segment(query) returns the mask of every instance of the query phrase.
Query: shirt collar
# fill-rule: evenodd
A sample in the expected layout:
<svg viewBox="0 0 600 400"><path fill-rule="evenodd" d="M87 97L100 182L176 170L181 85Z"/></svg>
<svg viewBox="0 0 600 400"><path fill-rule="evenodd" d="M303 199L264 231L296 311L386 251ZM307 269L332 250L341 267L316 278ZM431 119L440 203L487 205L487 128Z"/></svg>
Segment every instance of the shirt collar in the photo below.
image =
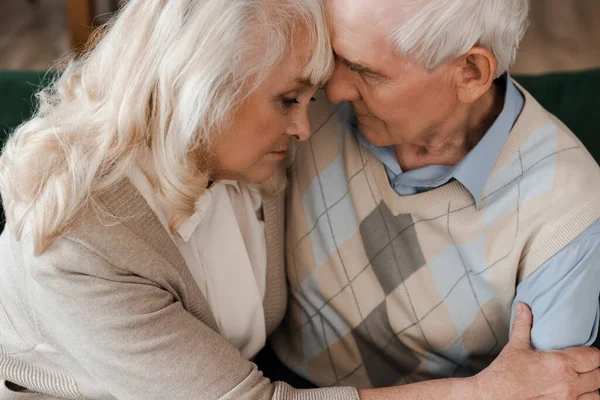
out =
<svg viewBox="0 0 600 400"><path fill-rule="evenodd" d="M238 194L242 192L238 181L232 180L221 180L215 182L211 187L206 189L195 204L195 213L178 227L177 232L183 241L188 242L200 223L204 217L210 210L214 195L214 191L223 189L218 185L232 186Z"/></svg>
<svg viewBox="0 0 600 400"><path fill-rule="evenodd" d="M128 174L131 181L141 194L162 223L166 230L170 232L168 225L168 216L161 206L151 181L156 179L156 169L151 155L148 150L143 156L141 162L133 167ZM235 180L217 180L211 187L206 189L198 199L195 204L195 212L178 227L176 232L183 241L188 242L202 220L206 214L211 212L216 191L225 190L227 186L232 186L238 196L243 192L239 181ZM252 199L255 200L256 194L251 190ZM255 207L261 205L259 201Z"/></svg>
<svg viewBox="0 0 600 400"><path fill-rule="evenodd" d="M209 210L212 202L213 195L212 190L214 186L206 190L195 203L195 212L177 228L177 232L180 237L184 242L188 242L202 220Z"/></svg>
<svg viewBox="0 0 600 400"><path fill-rule="evenodd" d="M495 121L476 146L455 166L433 165L405 172L400 167L391 146L379 147L371 145L356 127L356 118L353 114L350 122L354 132L360 142L371 151L384 165L396 190L403 194L412 194L438 187L453 179L457 180L473 195L477 209L482 199L485 184L505 144L511 130L519 116L524 106L524 98L514 84L508 73L500 78L505 82L505 96L503 109ZM400 191L395 187L403 187L410 190Z"/></svg>

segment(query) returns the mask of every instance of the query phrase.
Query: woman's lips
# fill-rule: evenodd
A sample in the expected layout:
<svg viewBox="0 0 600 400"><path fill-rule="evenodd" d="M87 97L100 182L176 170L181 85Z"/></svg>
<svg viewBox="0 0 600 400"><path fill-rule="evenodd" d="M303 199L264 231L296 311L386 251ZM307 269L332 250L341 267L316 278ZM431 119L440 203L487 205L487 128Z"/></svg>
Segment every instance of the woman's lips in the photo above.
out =
<svg viewBox="0 0 600 400"><path fill-rule="evenodd" d="M280 159L284 159L287 155L287 148L286 150L274 151L267 153L269 154L276 158Z"/></svg>

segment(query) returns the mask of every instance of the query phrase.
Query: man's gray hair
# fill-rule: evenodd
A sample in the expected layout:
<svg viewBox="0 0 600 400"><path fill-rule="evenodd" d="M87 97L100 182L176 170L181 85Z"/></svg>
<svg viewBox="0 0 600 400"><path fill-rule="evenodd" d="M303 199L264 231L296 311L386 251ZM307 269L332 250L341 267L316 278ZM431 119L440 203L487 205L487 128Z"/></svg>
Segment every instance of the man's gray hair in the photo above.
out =
<svg viewBox="0 0 600 400"><path fill-rule="evenodd" d="M392 37L396 48L400 53L411 57L418 63L427 69L433 69L446 60L460 56L477 44L491 51L497 59L496 77L509 70L515 59L519 44L528 26L529 0L408 0L406 6L408 11L401 25L393 28Z"/></svg>

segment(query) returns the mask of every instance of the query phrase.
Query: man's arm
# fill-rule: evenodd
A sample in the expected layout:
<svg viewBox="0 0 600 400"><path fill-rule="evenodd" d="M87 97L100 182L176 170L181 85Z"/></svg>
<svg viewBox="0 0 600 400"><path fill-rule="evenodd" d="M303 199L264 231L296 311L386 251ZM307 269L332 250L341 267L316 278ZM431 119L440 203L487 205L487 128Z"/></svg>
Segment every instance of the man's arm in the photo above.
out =
<svg viewBox="0 0 600 400"><path fill-rule="evenodd" d="M589 346L597 338L600 308L599 302L600 290L600 219L567 246L518 285L515 303L520 302L528 304L532 309L534 320L531 336L533 347L540 350L551 350L579 346Z"/></svg>
<svg viewBox="0 0 600 400"><path fill-rule="evenodd" d="M391 388L358 391L362 400L421 399L533 399L546 398L587 400L600 399L597 389L600 385L600 349L581 347L558 351L537 351L532 349L547 350L590 345L597 338L600 313L600 220L598 220L576 239L522 282L518 287L513 309L513 326L509 343L495 361L484 371L472 378L437 380ZM517 304L522 302L531 305L533 313L525 306L526 311L515 317ZM535 323L530 327L535 316Z"/></svg>
<svg viewBox="0 0 600 400"><path fill-rule="evenodd" d="M600 350L593 348L576 348L559 351L537 351L532 349L530 342L530 333L532 322L532 314L528 307L521 305L522 309L516 316L513 325L510 340L496 360L486 369L472 378L435 380L391 388L359 390L360 400L387 400L406 399L417 400L434 399L487 400L512 400L547 399L584 400L600 399L598 392L600 385Z"/></svg>

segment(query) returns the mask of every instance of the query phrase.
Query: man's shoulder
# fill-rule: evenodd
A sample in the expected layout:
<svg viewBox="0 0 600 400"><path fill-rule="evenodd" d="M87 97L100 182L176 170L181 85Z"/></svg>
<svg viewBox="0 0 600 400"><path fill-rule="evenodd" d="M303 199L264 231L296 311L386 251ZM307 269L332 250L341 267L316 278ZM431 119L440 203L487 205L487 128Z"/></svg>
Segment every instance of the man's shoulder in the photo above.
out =
<svg viewBox="0 0 600 400"><path fill-rule="evenodd" d="M514 82L524 96L524 107L515 124L511 131L512 136L522 135L525 139L531 134L537 134L538 137L542 137L541 132L550 135L556 133L560 138L560 143L574 147L579 147L583 151L589 153L581 141L573 131L556 116L542 106L538 100L520 85ZM512 135L513 131L518 135Z"/></svg>
<svg viewBox="0 0 600 400"><path fill-rule="evenodd" d="M556 177L570 177L558 181L564 189L569 189L574 193L578 192L578 188L583 189L589 188L590 184L600 186L600 168L587 149L572 131L561 121L555 116L543 108L535 98L522 88L520 88L525 98L525 106L512 129L506 144L498 159L493 171L491 178L500 171L509 169L524 175L552 175Z"/></svg>
<svg viewBox="0 0 600 400"><path fill-rule="evenodd" d="M519 216L520 230L528 237L521 262L524 266L520 273L520 279L529 274L567 245L600 217L600 168L594 159L573 132L557 118L546 110L528 93L522 89L525 97L525 105L487 182L485 191L487 214L494 215L509 206L513 208L512 214Z"/></svg>

